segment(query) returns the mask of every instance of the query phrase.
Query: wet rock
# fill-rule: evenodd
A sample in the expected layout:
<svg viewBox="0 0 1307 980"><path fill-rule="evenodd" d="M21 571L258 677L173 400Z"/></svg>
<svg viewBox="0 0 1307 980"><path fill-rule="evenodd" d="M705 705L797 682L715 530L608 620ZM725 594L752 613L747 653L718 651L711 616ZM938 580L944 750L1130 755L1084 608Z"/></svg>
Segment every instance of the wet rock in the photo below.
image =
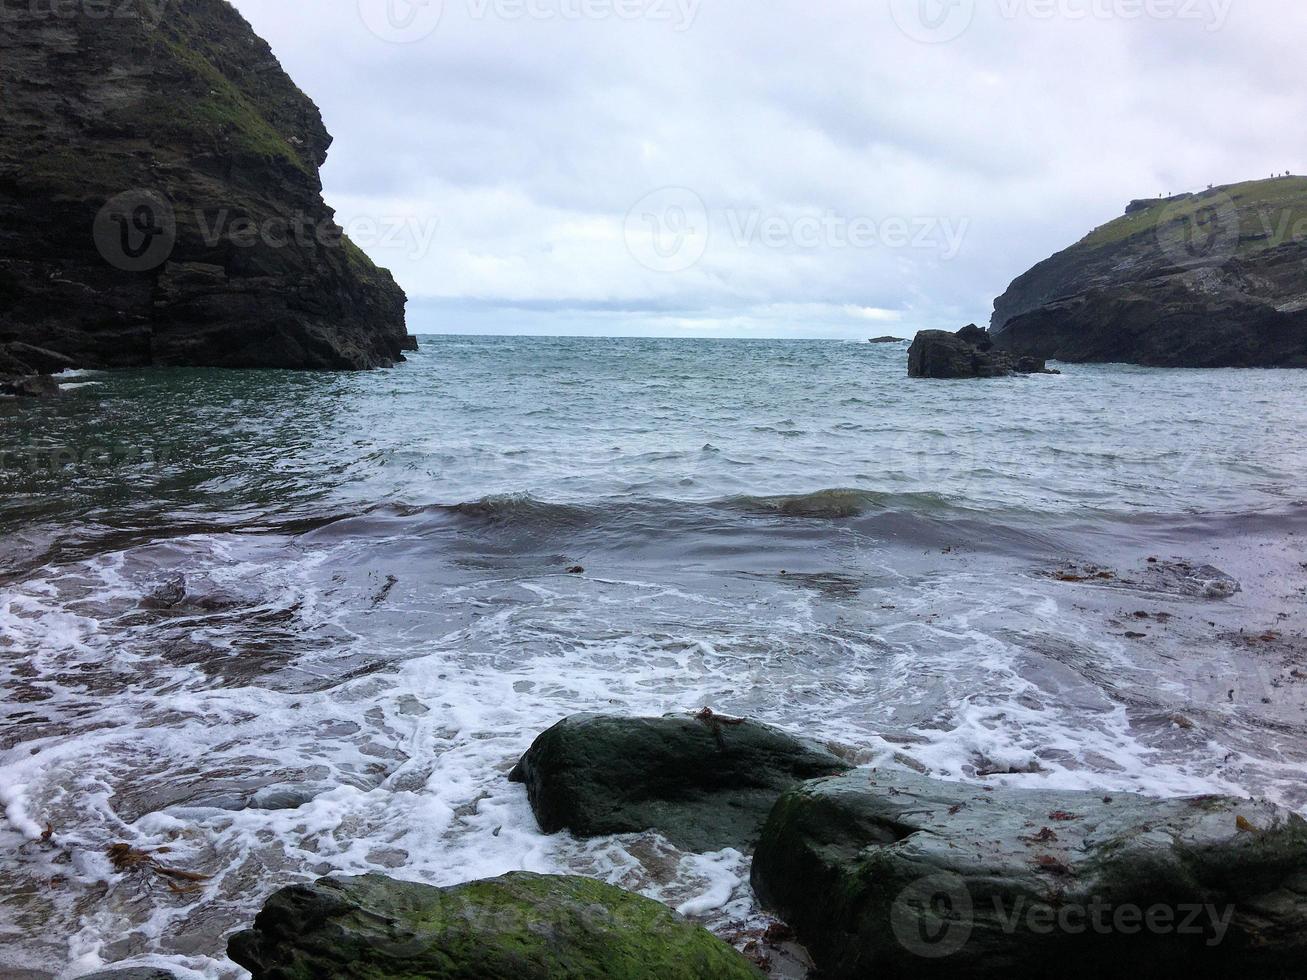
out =
<svg viewBox="0 0 1307 980"><path fill-rule="evenodd" d="M1272 804L1221 797L1159 800L1133 795L1003 788L941 782L912 772L872 770L815 781L786 793L772 813L755 857L751 881L761 901L792 925L826 978L970 976L1041 977L1054 973L1073 976L1155 975L1216 976L1229 969L1247 975L1284 976L1307 952L1307 821Z"/></svg>
<svg viewBox="0 0 1307 980"><path fill-rule="evenodd" d="M993 339L988 332L972 323L955 333L936 330L918 332L908 352L909 377L940 379L1004 377L1016 373L1058 373L1048 371L1043 360L1032 356L1017 357L995 347Z"/></svg>
<svg viewBox="0 0 1307 980"><path fill-rule="evenodd" d="M768 813L780 794L803 780L845 771L852 767L819 745L760 723L716 715L706 709L697 715L678 714L657 718L632 718L585 714L568 717L538 737L509 776L525 784L538 823L547 834L567 829L581 837L656 830L682 850L749 849L756 841Z"/></svg>
<svg viewBox="0 0 1307 980"><path fill-rule="evenodd" d="M1050 577L1062 582L1092 584L1129 589L1165 596L1206 599L1227 599L1242 591L1241 583L1232 576L1208 564L1195 564L1181 560L1164 561L1157 558L1149 558L1142 572L1136 577L1127 573L1120 573L1097 565L1068 562L1049 572ZM1167 622L1171 617L1166 614L1158 614L1158 622ZM1136 618L1148 618L1146 613L1141 617L1136 613Z"/></svg>
<svg viewBox="0 0 1307 980"><path fill-rule="evenodd" d="M140 604L143 608L160 610L174 608L183 602L186 597L186 580L183 574L177 574L157 586L146 596L142 599Z"/></svg>
<svg viewBox="0 0 1307 980"><path fill-rule="evenodd" d="M229 942L228 956L259 980L299 977L420 977L447 980L548 980L565 977L575 980L759 980L763 975L730 946L656 902L592 879L517 873L442 889L375 875L347 879L329 878L281 889L270 897L251 929L235 934Z"/></svg>
<svg viewBox="0 0 1307 980"><path fill-rule="evenodd" d="M890 344L907 342L904 338L902 338L891 336L884 336L870 339L869 342L873 344Z"/></svg>
<svg viewBox="0 0 1307 980"><path fill-rule="evenodd" d="M142 967L138 968L111 969L81 976L78 980L177 980L177 974L166 970L154 968Z"/></svg>
<svg viewBox="0 0 1307 980"><path fill-rule="evenodd" d="M1151 563L1146 569L1143 579L1143 586L1152 591L1209 599L1227 599L1242 591L1242 586L1234 577L1208 564L1195 565L1182 561Z"/></svg>
<svg viewBox="0 0 1307 980"><path fill-rule="evenodd" d="M59 385L52 377L37 374L23 377L8 377L0 376L0 393L18 398L47 398L56 397L61 394Z"/></svg>

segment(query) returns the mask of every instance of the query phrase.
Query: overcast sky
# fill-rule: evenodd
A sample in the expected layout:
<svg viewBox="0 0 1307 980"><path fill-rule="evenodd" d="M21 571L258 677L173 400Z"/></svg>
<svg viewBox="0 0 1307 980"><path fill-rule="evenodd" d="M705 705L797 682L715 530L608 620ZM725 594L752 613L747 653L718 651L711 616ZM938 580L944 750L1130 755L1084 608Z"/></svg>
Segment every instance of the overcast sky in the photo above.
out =
<svg viewBox="0 0 1307 980"><path fill-rule="evenodd" d="M409 291L411 331L856 338L987 321L994 299L1016 275L1120 213L1128 199L1307 169L1307 74L1302 70L1307 5L1298 0L426 0L234 0L298 84L317 102L336 141L323 174L327 200L348 232Z"/></svg>

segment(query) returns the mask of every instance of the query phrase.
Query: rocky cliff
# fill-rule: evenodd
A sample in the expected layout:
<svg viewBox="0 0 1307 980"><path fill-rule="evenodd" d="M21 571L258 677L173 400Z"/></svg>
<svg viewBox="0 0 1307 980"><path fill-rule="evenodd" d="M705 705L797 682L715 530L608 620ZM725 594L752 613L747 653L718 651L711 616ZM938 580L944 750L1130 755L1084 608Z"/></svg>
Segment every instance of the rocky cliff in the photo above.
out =
<svg viewBox="0 0 1307 980"><path fill-rule="evenodd" d="M1043 262L1018 278L996 302L991 328L997 343L1016 353L1075 362L1121 362L1180 367L1307 367L1307 177L1283 177L1222 187L1167 199L1131 202L1126 215L1097 229L1077 244Z"/></svg>
<svg viewBox="0 0 1307 980"><path fill-rule="evenodd" d="M331 141L316 106L288 78L268 46L225 0L119 0L73 3L0 2L0 345L24 344L70 357L78 366L183 365L333 369L358 369L395 364L406 344L403 290L343 235L322 199L318 172Z"/></svg>

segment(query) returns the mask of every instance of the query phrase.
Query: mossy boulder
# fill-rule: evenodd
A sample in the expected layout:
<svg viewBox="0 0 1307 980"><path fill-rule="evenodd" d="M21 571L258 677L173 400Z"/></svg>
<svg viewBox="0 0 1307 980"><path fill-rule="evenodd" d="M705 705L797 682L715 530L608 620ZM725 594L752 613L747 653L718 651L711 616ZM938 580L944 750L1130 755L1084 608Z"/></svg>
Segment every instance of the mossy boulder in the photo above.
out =
<svg viewBox="0 0 1307 980"><path fill-rule="evenodd" d="M781 793L804 780L846 771L851 766L818 744L760 723L703 713L644 718L581 714L566 718L538 737L510 774L512 780L525 783L538 824L547 834L567 829L581 838L653 830L684 850L713 851L729 847L746 850L754 846L768 813Z"/></svg>
<svg viewBox="0 0 1307 980"><path fill-rule="evenodd" d="M1269 803L1219 797L1161 800L1134 795L1016 789L941 782L910 772L862 771L806 784L784 795L770 817L753 863L752 884L761 901L791 924L826 978L961 977L1294 975L1307 953L1307 821Z"/></svg>
<svg viewBox="0 0 1307 980"><path fill-rule="evenodd" d="M252 972L254 980L316 980L320 978L470 980L759 980L761 973L735 949L657 902L592 879L519 873L443 888L395 880L376 874L355 878L329 878L281 889L268 900L251 929L232 936L227 950L231 959Z"/></svg>

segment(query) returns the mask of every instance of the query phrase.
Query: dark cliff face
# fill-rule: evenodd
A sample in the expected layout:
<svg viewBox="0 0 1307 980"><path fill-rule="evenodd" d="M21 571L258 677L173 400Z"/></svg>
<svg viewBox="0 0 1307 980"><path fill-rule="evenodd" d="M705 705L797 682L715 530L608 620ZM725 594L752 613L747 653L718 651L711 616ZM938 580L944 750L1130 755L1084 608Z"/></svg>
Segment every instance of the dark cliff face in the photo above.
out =
<svg viewBox="0 0 1307 980"><path fill-rule="evenodd" d="M113 0L107 3L56 4L0 1L0 343L22 342L66 354L82 366L176 365L358 369L394 364L406 343L403 290L342 235L322 197L318 172L331 141L316 107L286 75L268 47L226 0Z"/></svg>
<svg viewBox="0 0 1307 980"><path fill-rule="evenodd" d="M1286 177L1229 186L1166 200L1133 202L1125 215L1021 275L996 302L991 327L997 342L1018 353L1075 362L1124 362L1177 367L1307 367L1307 178Z"/></svg>

